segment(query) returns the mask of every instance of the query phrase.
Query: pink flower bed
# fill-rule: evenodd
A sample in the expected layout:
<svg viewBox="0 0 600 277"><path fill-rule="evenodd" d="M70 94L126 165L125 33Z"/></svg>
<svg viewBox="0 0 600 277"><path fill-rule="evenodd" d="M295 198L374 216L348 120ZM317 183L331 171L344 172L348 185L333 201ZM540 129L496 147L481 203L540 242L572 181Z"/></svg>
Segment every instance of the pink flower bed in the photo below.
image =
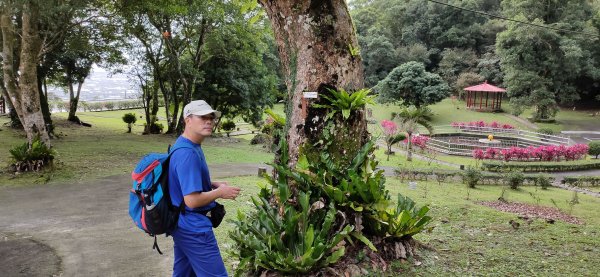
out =
<svg viewBox="0 0 600 277"><path fill-rule="evenodd" d="M538 161L557 161L564 160L569 161L581 159L588 153L589 146L585 144L577 144L572 146L566 146L562 145L558 146L540 146L538 147L530 146L526 148L512 147L508 149L502 149L488 148L484 150L478 148L473 150L472 154L473 158L480 160L487 159L497 159L507 161L513 160L522 161L529 161L533 160Z"/></svg>
<svg viewBox="0 0 600 277"><path fill-rule="evenodd" d="M483 121L474 121L472 122L452 122L451 125L452 127L462 129L473 128L473 127L477 128L486 127L490 128L507 129L515 129L515 127L509 124L505 124L494 121L490 123L487 123Z"/></svg>

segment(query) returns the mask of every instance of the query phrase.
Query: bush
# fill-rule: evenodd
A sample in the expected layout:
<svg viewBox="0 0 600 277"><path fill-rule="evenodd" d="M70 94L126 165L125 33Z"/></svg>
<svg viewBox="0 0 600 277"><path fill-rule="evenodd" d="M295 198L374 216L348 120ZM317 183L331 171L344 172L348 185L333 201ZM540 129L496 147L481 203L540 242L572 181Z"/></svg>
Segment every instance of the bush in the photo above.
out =
<svg viewBox="0 0 600 277"><path fill-rule="evenodd" d="M600 186L600 177L598 176L566 176L562 181L563 184L580 187L595 187Z"/></svg>
<svg viewBox="0 0 600 277"><path fill-rule="evenodd" d="M127 122L128 129L128 133L131 133L132 126L137 120L136 114L134 113L127 113L123 115L122 119L126 124Z"/></svg>
<svg viewBox="0 0 600 277"><path fill-rule="evenodd" d="M30 148L27 142L14 148L9 151L14 162L11 166L15 172L38 171L47 166L51 166L55 156L55 151L50 148L40 141L39 137L32 142L32 144Z"/></svg>
<svg viewBox="0 0 600 277"><path fill-rule="evenodd" d="M153 124L152 122L149 129L148 127L148 132L151 134L158 134L162 133L162 132L164 128L163 124L157 122L153 122ZM144 124L145 127L148 125Z"/></svg>
<svg viewBox="0 0 600 277"><path fill-rule="evenodd" d="M229 136L230 132L234 130L236 126L236 125L233 121L229 120L225 120L225 121L221 123L221 127L226 133L229 138Z"/></svg>
<svg viewBox="0 0 600 277"><path fill-rule="evenodd" d="M479 182L482 176L482 173L477 169L473 167L468 167L463 173L463 182L467 184L469 188L475 188L476 186Z"/></svg>
<svg viewBox="0 0 600 277"><path fill-rule="evenodd" d="M271 138L269 135L260 133L262 134L256 134L252 139L250 142L251 145L262 144L266 144L271 142Z"/></svg>
<svg viewBox="0 0 600 277"><path fill-rule="evenodd" d="M588 144L589 145L588 154L595 157L597 160L600 153L600 141L593 141Z"/></svg>
<svg viewBox="0 0 600 277"><path fill-rule="evenodd" d="M548 172L571 171L575 171L596 169L600 169L600 161L579 161L557 162L516 162L512 161L507 163L506 162L492 161L484 161L482 164L482 169L486 171L497 172L515 171L516 170L524 172Z"/></svg>
<svg viewBox="0 0 600 277"><path fill-rule="evenodd" d="M548 176L544 174L540 174L536 177L535 184L545 190L546 189L551 186L551 177Z"/></svg>
<svg viewBox="0 0 600 277"><path fill-rule="evenodd" d="M519 188L519 187L523 185L525 178L524 174L521 172L516 171L512 171L505 176L505 179L508 184L510 188L515 190Z"/></svg>
<svg viewBox="0 0 600 277"><path fill-rule="evenodd" d="M538 133L548 135L554 135L554 131L552 129L548 128L541 128L537 130Z"/></svg>

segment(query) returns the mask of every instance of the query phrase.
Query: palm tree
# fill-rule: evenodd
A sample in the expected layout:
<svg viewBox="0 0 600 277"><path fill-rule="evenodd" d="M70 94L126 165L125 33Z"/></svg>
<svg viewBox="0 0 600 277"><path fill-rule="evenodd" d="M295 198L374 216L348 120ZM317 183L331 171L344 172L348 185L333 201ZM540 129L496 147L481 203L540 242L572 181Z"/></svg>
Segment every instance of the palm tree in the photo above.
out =
<svg viewBox="0 0 600 277"><path fill-rule="evenodd" d="M428 130L429 134L433 134L433 128L430 122L433 116L432 111L428 107L424 106L417 108L413 106L403 108L400 112L396 114L396 118L400 121L400 128L404 130L407 134L407 161L412 161L412 135L418 130L419 126L425 127Z"/></svg>

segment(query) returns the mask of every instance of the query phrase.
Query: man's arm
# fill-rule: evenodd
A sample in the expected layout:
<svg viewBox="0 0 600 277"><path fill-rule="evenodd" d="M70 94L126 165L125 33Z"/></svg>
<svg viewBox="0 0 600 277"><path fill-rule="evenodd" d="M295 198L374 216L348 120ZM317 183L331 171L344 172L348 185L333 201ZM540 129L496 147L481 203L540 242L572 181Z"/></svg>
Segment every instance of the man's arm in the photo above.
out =
<svg viewBox="0 0 600 277"><path fill-rule="evenodd" d="M222 185L228 185L228 182L224 181L213 181L211 182L211 186L214 190L215 189Z"/></svg>
<svg viewBox="0 0 600 277"><path fill-rule="evenodd" d="M190 208L194 208L206 206L213 201L220 198L225 199L235 199L238 195L241 189L237 187L228 186L228 185L224 183L220 183L217 189L211 191L205 192L195 192L184 196L184 201L186 206Z"/></svg>

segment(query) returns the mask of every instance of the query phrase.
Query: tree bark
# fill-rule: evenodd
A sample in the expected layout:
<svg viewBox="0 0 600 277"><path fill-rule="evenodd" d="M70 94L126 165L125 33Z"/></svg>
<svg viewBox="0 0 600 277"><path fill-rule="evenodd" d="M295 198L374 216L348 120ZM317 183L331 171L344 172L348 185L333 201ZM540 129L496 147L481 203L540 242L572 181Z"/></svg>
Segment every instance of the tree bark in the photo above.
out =
<svg viewBox="0 0 600 277"><path fill-rule="evenodd" d="M14 55L15 51L15 32L13 23L10 18L10 9L6 6L2 6L0 17L0 26L2 30L2 38L3 46L2 50L3 64L3 75L4 87L8 96L7 100L16 111L20 121L24 124L24 119L21 110L21 93L17 81L17 77L14 63L15 57Z"/></svg>
<svg viewBox="0 0 600 277"><path fill-rule="evenodd" d="M364 82L361 58L356 52L358 48L358 42L345 0L298 1L288 0L259 0L260 4L264 7L269 18L274 32L288 91L288 97L286 111L287 115L287 137L289 160L289 165L294 166L297 162L300 146L310 137L318 137L323 127L318 121L323 119L322 113L308 106L306 114L302 112L302 102L303 92L310 91L318 91L320 95L327 92L326 88L344 89L351 91L363 88ZM361 145L365 142L367 133L364 110L356 116L350 117L349 129L357 136L355 140ZM353 156L351 151L343 154Z"/></svg>
<svg viewBox="0 0 600 277"><path fill-rule="evenodd" d="M2 29L3 43L3 64L4 84L10 99L12 105L17 113L26 133L29 144L38 136L44 144L51 147L50 138L45 123L40 104L40 92L38 88L37 71L41 49L41 44L38 27L39 11L37 6L31 2L28 1L23 4L23 11L21 16L22 26L22 32L20 37L21 45L19 61L19 76L15 69L16 65L14 56L16 35L14 24L11 20L11 11L8 3L3 5L0 17L0 25Z"/></svg>
<svg viewBox="0 0 600 277"><path fill-rule="evenodd" d="M80 93L83 85L83 81L79 81L77 89L77 91L75 94L73 87L73 83L69 82L69 91L70 95L69 108L68 120L73 122L80 123L79 119L76 115Z"/></svg>
<svg viewBox="0 0 600 277"><path fill-rule="evenodd" d="M25 2L22 16L22 38L19 70L21 74L19 80L21 90L22 106L22 110L24 121L24 128L30 145L37 135L43 143L50 147L50 138L47 131L40 104L40 94L38 90L37 71L41 49L41 44L38 27L39 11L37 6L30 2Z"/></svg>

